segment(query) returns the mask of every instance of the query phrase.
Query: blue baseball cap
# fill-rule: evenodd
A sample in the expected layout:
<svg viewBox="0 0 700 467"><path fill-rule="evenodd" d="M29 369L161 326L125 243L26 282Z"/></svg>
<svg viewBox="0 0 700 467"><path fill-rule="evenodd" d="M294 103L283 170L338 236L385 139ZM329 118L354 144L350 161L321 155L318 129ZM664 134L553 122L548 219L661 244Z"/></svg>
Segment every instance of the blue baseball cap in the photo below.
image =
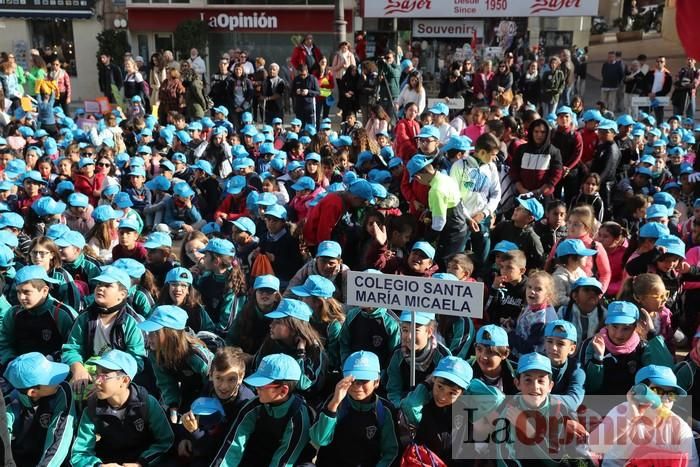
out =
<svg viewBox="0 0 700 467"><path fill-rule="evenodd" d="M23 182L28 180L36 183L43 184L47 184L47 180L43 179L41 175L38 171L35 170L31 170L26 173L22 179Z"/></svg>
<svg viewBox="0 0 700 467"><path fill-rule="evenodd" d="M439 377L447 380L455 384L464 390L468 388L473 376L473 370L470 364L463 359L455 356L446 356L440 360L432 374L433 377Z"/></svg>
<svg viewBox="0 0 700 467"><path fill-rule="evenodd" d="M14 281L16 285L19 285L32 280L41 280L49 284L57 284L58 281L48 276L46 270L42 266L34 265L28 265L30 266L25 266L18 270L16 273Z"/></svg>
<svg viewBox="0 0 700 467"><path fill-rule="evenodd" d="M671 388L679 395L683 396L687 395L687 392L677 384L677 377L673 370L667 366L657 365L647 365L638 371L635 376L635 384L639 384L647 381L656 386L667 388Z"/></svg>
<svg viewBox="0 0 700 467"><path fill-rule="evenodd" d="M358 179L349 185L347 191L351 194L360 198L370 203L374 205L375 201L374 195L371 184L367 181L363 179Z"/></svg>
<svg viewBox="0 0 700 467"><path fill-rule="evenodd" d="M391 159L390 159L388 163L388 167L390 170L403 165L403 161L399 157L395 157Z"/></svg>
<svg viewBox="0 0 700 467"><path fill-rule="evenodd" d="M527 354L521 356L518 362L517 373L519 375L529 371L537 370L552 374L551 364L550 359L543 355L534 352Z"/></svg>
<svg viewBox="0 0 700 467"><path fill-rule="evenodd" d="M517 197L516 200L520 206L530 212L530 214L534 217L535 221L539 221L544 215L544 209L541 203L537 199L533 198L524 199L520 197Z"/></svg>
<svg viewBox="0 0 700 467"><path fill-rule="evenodd" d="M316 257L327 257L331 258L340 259L342 255L342 249L339 243L331 240L327 240L321 242L318 247Z"/></svg>
<svg viewBox="0 0 700 467"><path fill-rule="evenodd" d="M14 234L6 230L0 230L0 243L7 246L11 248L16 248L19 244L18 237Z"/></svg>
<svg viewBox="0 0 700 467"><path fill-rule="evenodd" d="M299 118L295 118L290 121L290 126L301 126L302 124L301 120Z"/></svg>
<svg viewBox="0 0 700 467"><path fill-rule="evenodd" d="M26 164L24 160L20 159L13 159L6 164L5 170L5 174L10 178L14 179L22 175L26 172Z"/></svg>
<svg viewBox="0 0 700 467"><path fill-rule="evenodd" d="M263 289L271 289L279 292L280 286L280 281L275 275L267 274L256 277L253 288L254 290Z"/></svg>
<svg viewBox="0 0 700 467"><path fill-rule="evenodd" d="M50 226L47 230L45 234L46 236L54 241L60 237L64 234L70 231L70 228L66 224L62 224L58 223L60 224L55 224Z"/></svg>
<svg viewBox="0 0 700 467"><path fill-rule="evenodd" d="M36 214L41 217L60 214L64 212L66 208L66 204L60 201L55 201L54 199L47 196L43 196L35 201L34 202L31 207Z"/></svg>
<svg viewBox="0 0 700 467"><path fill-rule="evenodd" d="M618 126L628 126L633 125L635 124L635 120L628 114L624 114L620 116L619 116L616 122Z"/></svg>
<svg viewBox="0 0 700 467"><path fill-rule="evenodd" d="M416 325L426 325L435 320L435 314L433 313L416 311L415 313L416 317L415 319ZM399 318L401 322L412 322L412 312L408 310L403 310Z"/></svg>
<svg viewBox="0 0 700 467"><path fill-rule="evenodd" d="M501 326L490 324L481 327L477 333L475 343L494 347L498 346L509 347L509 342L507 332Z"/></svg>
<svg viewBox="0 0 700 467"><path fill-rule="evenodd" d="M93 210L92 216L95 221L100 223L105 222L110 220L119 219L123 216L123 212L115 210L109 205L100 205Z"/></svg>
<svg viewBox="0 0 700 467"><path fill-rule="evenodd" d="M80 159L79 164L79 168L83 168L88 165L95 165L95 162L92 158L88 157L84 157Z"/></svg>
<svg viewBox="0 0 700 467"><path fill-rule="evenodd" d="M59 237L55 240L55 244L59 247L65 247L72 246L77 248L81 250L85 247L86 243L85 238L82 233L75 231L68 231Z"/></svg>
<svg viewBox="0 0 700 467"><path fill-rule="evenodd" d="M685 243L681 239L674 235L665 235L658 238L655 243L655 246L664 248L666 250L664 254L668 254L678 256L685 259L685 250L686 252Z"/></svg>
<svg viewBox="0 0 700 467"><path fill-rule="evenodd" d="M100 358L95 361L95 365L108 370L115 371L120 371L126 374L132 381L138 371L138 366L135 358L129 353L116 349L112 349L103 354Z"/></svg>
<svg viewBox="0 0 700 467"><path fill-rule="evenodd" d="M265 314L265 317L272 319L279 319L287 317L295 318L307 322L309 321L313 313L309 305L299 300L286 298L281 300L276 309L269 313Z"/></svg>
<svg viewBox="0 0 700 467"><path fill-rule="evenodd" d="M120 258L112 263L112 267L113 266L126 272L128 276L134 279L140 279L145 273L146 269L144 265L140 262L131 258Z"/></svg>
<svg viewBox="0 0 700 467"><path fill-rule="evenodd" d="M195 195L194 190L185 182L178 182L173 188L173 195L184 198L189 198Z"/></svg>
<svg viewBox="0 0 700 467"><path fill-rule="evenodd" d="M9 268L14 266L15 262L15 255L12 249L8 246L0 243L0 267L5 268Z"/></svg>
<svg viewBox="0 0 700 467"><path fill-rule="evenodd" d="M556 256L559 257L571 255L586 256L593 256L597 254L597 250L586 248L584 243L579 239L565 239L559 243L556 249Z"/></svg>
<svg viewBox="0 0 700 467"><path fill-rule="evenodd" d="M184 154L180 152L177 152L173 154L171 158L173 163L183 163L183 164L187 162L187 158Z"/></svg>
<svg viewBox="0 0 700 467"><path fill-rule="evenodd" d="M302 135L299 139L300 142L305 145L309 145L311 143L311 139L309 136L305 135L303 137Z"/></svg>
<svg viewBox="0 0 700 467"><path fill-rule="evenodd" d="M664 192L656 192L653 196L654 205L662 205L666 207L669 214L672 212L676 205L676 201L674 197L668 193Z"/></svg>
<svg viewBox="0 0 700 467"><path fill-rule="evenodd" d="M224 115L224 117L228 116L229 112L228 108L222 105L215 107L211 110L216 114L216 113L220 113Z"/></svg>
<svg viewBox="0 0 700 467"><path fill-rule="evenodd" d="M285 354L271 354L264 357L257 369L252 375L244 379L245 383L253 387L259 387L267 385L276 381L298 381L302 374L300 366L294 358Z"/></svg>
<svg viewBox="0 0 700 467"><path fill-rule="evenodd" d="M505 253L507 253L511 251L519 249L518 245L512 242L505 240L504 240L497 242L493 249L494 252Z"/></svg>
<svg viewBox="0 0 700 467"><path fill-rule="evenodd" d="M192 402L190 409L193 414L200 416L210 416L218 413L219 415L223 416L225 415L225 411L222 404L217 397L199 397Z"/></svg>
<svg viewBox="0 0 700 467"><path fill-rule="evenodd" d="M172 239L170 235L164 232L153 232L147 236L143 246L147 249L154 249L166 247L172 247Z"/></svg>
<svg viewBox="0 0 700 467"><path fill-rule="evenodd" d="M336 290L336 288L332 281L320 275L309 275L303 285L296 286L291 288L291 292L298 297L310 297L310 296L322 298L332 298Z"/></svg>
<svg viewBox="0 0 700 467"><path fill-rule="evenodd" d="M128 175L129 176L135 176L146 177L146 173L143 167L139 166L133 166L133 164L132 163L132 167Z"/></svg>
<svg viewBox="0 0 700 467"><path fill-rule="evenodd" d="M412 245L411 251L418 250L424 253L429 259L433 260L435 256L435 248L429 243L425 241L417 241Z"/></svg>
<svg viewBox="0 0 700 467"><path fill-rule="evenodd" d="M118 229L125 229L132 230L138 233L141 233L141 227L139 223L135 218L131 217L128 217L121 219L118 225Z"/></svg>
<svg viewBox="0 0 700 467"><path fill-rule="evenodd" d="M123 286L128 291L131 286L131 279L129 275L125 270L112 266L104 266L102 269L100 274L92 279L93 282L98 282L108 284L117 283Z"/></svg>
<svg viewBox="0 0 700 467"><path fill-rule="evenodd" d="M590 287L597 288L602 294L603 290L603 286L597 279L593 277L581 277L575 281L572 285L571 290L573 291L579 288L584 287Z"/></svg>
<svg viewBox="0 0 700 467"><path fill-rule="evenodd" d="M635 304L625 301L615 301L609 304L605 320L605 324L619 324L628 325L635 324L639 318L639 310Z"/></svg>
<svg viewBox="0 0 700 467"><path fill-rule="evenodd" d="M168 191L171 185L171 181L163 175L158 175L144 184L147 189L151 190L164 191Z"/></svg>
<svg viewBox="0 0 700 467"><path fill-rule="evenodd" d="M648 164L651 166L653 166L654 165L656 160L655 159L653 156L649 155L643 155L639 162L641 164ZM652 172L648 173L651 174L651 173Z"/></svg>
<svg viewBox="0 0 700 467"><path fill-rule="evenodd" d="M231 223L238 229L251 235L255 235L256 231L256 227L254 222L250 218L246 217L240 217Z"/></svg>
<svg viewBox="0 0 700 467"><path fill-rule="evenodd" d="M242 123L247 124L248 124L252 123L253 119L252 114L249 112L243 112L241 116L241 119Z"/></svg>
<svg viewBox="0 0 700 467"><path fill-rule="evenodd" d="M245 177L240 175L238 175L231 178L228 183L226 189L227 193L234 195L241 193L247 185L247 181Z"/></svg>
<svg viewBox="0 0 700 467"><path fill-rule="evenodd" d="M282 206L278 204L274 205L266 208L264 214L265 217L269 216L281 220L287 220L288 213L286 209Z"/></svg>
<svg viewBox="0 0 700 467"><path fill-rule="evenodd" d="M602 115L599 110L594 109L590 109L583 112L582 119L585 123L586 122L593 120L600 122L604 120L603 116Z"/></svg>
<svg viewBox="0 0 700 467"><path fill-rule="evenodd" d="M618 133L619 131L617 123L615 121L607 119L603 119L599 124L597 129L600 131L602 130L611 131L615 133Z"/></svg>
<svg viewBox="0 0 700 467"><path fill-rule="evenodd" d="M89 198L85 194L81 193L74 192L69 196L67 200L69 206L74 207L87 207L89 203Z"/></svg>
<svg viewBox="0 0 700 467"><path fill-rule="evenodd" d="M115 206L120 209L124 209L133 206L133 202L127 192L118 192L114 197L112 203Z"/></svg>
<svg viewBox="0 0 700 467"><path fill-rule="evenodd" d="M331 141L331 143L334 147L338 148L343 147L348 147L352 146L352 140L351 136L343 135Z"/></svg>
<svg viewBox="0 0 700 467"><path fill-rule="evenodd" d="M360 152L357 157L356 163L356 167L360 167L364 165L366 162L370 162L374 159L374 155L372 151L368 150L367 150Z"/></svg>
<svg viewBox="0 0 700 467"><path fill-rule="evenodd" d="M175 170L176 170L174 165L171 161L167 160L161 160L159 164L162 172L166 171L175 172Z"/></svg>
<svg viewBox="0 0 700 467"><path fill-rule="evenodd" d="M4 377L15 389L26 389L38 386L52 386L57 385L64 381L70 372L70 367L66 364L51 361L42 354L38 352L30 352L19 356L10 362L4 373Z"/></svg>
<svg viewBox="0 0 700 467"><path fill-rule="evenodd" d="M665 217L669 217L668 209L665 205L659 204L653 204L646 210L645 219L649 219Z"/></svg>
<svg viewBox="0 0 700 467"><path fill-rule="evenodd" d="M449 113L449 109L448 107L445 103L439 102L433 105L429 110L430 113L438 115L442 114L447 116Z"/></svg>
<svg viewBox="0 0 700 467"><path fill-rule="evenodd" d="M547 323L544 332L544 337L556 337L570 340L575 343L578 341L578 334L576 328L571 322L564 320L555 320Z"/></svg>
<svg viewBox="0 0 700 467"><path fill-rule="evenodd" d="M273 206L277 204L277 198L274 194L266 192L260 193L257 201L256 202L257 205L267 207Z"/></svg>
<svg viewBox="0 0 700 467"><path fill-rule="evenodd" d="M23 217L17 213L13 212L5 212L0 215L0 229L3 229L9 227L15 228L20 230L23 229L25 222Z"/></svg>
<svg viewBox="0 0 700 467"><path fill-rule="evenodd" d="M201 170L207 174L209 175L213 175L213 169L210 162L207 161L202 159L198 159L194 164L190 166L193 169L197 169Z"/></svg>
<svg viewBox="0 0 700 467"><path fill-rule="evenodd" d="M235 257L236 251L234 245L229 241L225 239L217 238L212 238L207 244L204 248L199 250L200 253L204 253L209 252L216 254L227 256Z"/></svg>
<svg viewBox="0 0 700 467"><path fill-rule="evenodd" d="M471 141L468 137L464 136L452 136L442 148L443 152L447 152L451 150L455 150L463 152L468 152L471 148Z"/></svg>
<svg viewBox="0 0 700 467"><path fill-rule="evenodd" d="M150 146L146 145L142 145L137 148L137 154L152 154L152 149Z"/></svg>
<svg viewBox="0 0 700 467"><path fill-rule="evenodd" d="M386 163L386 161L394 157L395 155L394 151L392 147L393 146L385 146L380 149L379 156L383 163Z"/></svg>
<svg viewBox="0 0 700 467"><path fill-rule="evenodd" d="M254 167L255 163L252 158L246 157L242 157L244 158L238 158L234 159L233 164L233 169L237 171L246 168L250 167Z"/></svg>
<svg viewBox="0 0 700 467"><path fill-rule="evenodd" d="M639 231L639 238L652 238L656 239L665 235L669 235L670 231L666 225L656 222L648 222L641 227Z"/></svg>
<svg viewBox="0 0 700 467"><path fill-rule="evenodd" d="M406 166L408 170L410 178L413 179L414 176L421 171L427 166L433 162L434 158L421 154L415 154L410 160Z"/></svg>
<svg viewBox="0 0 700 467"><path fill-rule="evenodd" d="M4 181L0 181L0 191L10 191L16 184L14 183L10 180L2 180ZM71 186L71 188L67 190L59 191L59 186L56 187L56 194L60 194L66 191L70 191L74 190L72 182L67 181ZM65 182L62 182L58 184L60 185Z"/></svg>
<svg viewBox="0 0 700 467"><path fill-rule="evenodd" d="M179 130L174 133L174 136L178 138L179 139L181 143L186 145L190 143L192 140L192 138L187 131L183 130Z"/></svg>
<svg viewBox="0 0 700 467"><path fill-rule="evenodd" d="M185 329L188 317L187 312L178 306L170 305L160 305L154 309L148 319L138 324L138 327L145 332L154 332L160 329L165 328L177 330L181 330Z"/></svg>
<svg viewBox="0 0 700 467"><path fill-rule="evenodd" d="M369 380L374 381L379 379L381 371L380 363L377 355L371 352L362 350L353 353L347 357L343 365L343 377L353 376L357 380Z"/></svg>
<svg viewBox="0 0 700 467"><path fill-rule="evenodd" d="M296 191L307 190L311 190L311 191L315 190L316 186L315 181L310 177L306 176L302 176L292 185L292 189Z"/></svg>
<svg viewBox="0 0 700 467"><path fill-rule="evenodd" d="M422 127L419 133L415 138L417 139L426 138L431 138L436 140L440 140L440 133L437 127L430 125Z"/></svg>
<svg viewBox="0 0 700 467"><path fill-rule="evenodd" d="M167 274L165 280L165 284L174 283L184 283L192 286L194 280L192 273L188 269L181 267L177 267L170 270Z"/></svg>
<svg viewBox="0 0 700 467"><path fill-rule="evenodd" d="M321 162L321 158L320 154L313 152L309 152L305 157L305 162L312 161Z"/></svg>

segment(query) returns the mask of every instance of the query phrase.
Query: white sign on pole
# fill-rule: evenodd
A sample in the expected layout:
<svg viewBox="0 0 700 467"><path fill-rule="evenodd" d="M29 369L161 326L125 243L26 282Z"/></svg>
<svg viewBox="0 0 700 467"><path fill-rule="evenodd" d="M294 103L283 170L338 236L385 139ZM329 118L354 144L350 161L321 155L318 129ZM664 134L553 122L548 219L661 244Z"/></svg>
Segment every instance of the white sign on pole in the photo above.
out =
<svg viewBox="0 0 700 467"><path fill-rule="evenodd" d="M428 278L349 271L347 275L347 304L353 306L386 308L396 310L420 311L446 315L476 318L483 318L483 300L484 288L483 283L456 281Z"/></svg>
<svg viewBox="0 0 700 467"><path fill-rule="evenodd" d="M412 33L413 37L420 38L426 37L431 38L439 37L440 38L473 38L474 34L480 38L484 38L484 26L482 21L450 20L417 19L413 21Z"/></svg>
<svg viewBox="0 0 700 467"><path fill-rule="evenodd" d="M466 2L462 0L364 0L364 16L379 18L413 18L494 17L531 17L594 16L598 14L598 0L473 0Z"/></svg>

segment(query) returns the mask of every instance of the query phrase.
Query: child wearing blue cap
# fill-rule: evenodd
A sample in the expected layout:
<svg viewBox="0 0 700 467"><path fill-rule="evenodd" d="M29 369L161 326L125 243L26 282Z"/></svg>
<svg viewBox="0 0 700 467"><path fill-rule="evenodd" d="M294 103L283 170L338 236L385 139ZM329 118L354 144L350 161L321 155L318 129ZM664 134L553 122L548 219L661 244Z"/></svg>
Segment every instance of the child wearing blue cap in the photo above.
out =
<svg viewBox="0 0 700 467"><path fill-rule="evenodd" d="M302 267L304 263L298 239L291 234L287 219L287 210L278 204L266 208L262 215L265 225L266 232L260 236L259 250L257 254L264 254L270 262L275 276L279 278L282 288L286 289L288 284L291 286L295 276Z"/></svg>
<svg viewBox="0 0 700 467"><path fill-rule="evenodd" d="M552 247L558 242L562 240L566 237L566 219L567 207L563 200L555 200L549 202L546 206L544 218L540 221L535 223L533 227L535 232L540 238L544 251L551 251Z"/></svg>
<svg viewBox="0 0 700 467"><path fill-rule="evenodd" d="M94 208L89 204L89 200L85 195L78 193L72 193L68 196L67 203L67 209L64 213L66 224L71 230L77 231L84 235L86 235L94 225L95 221L92 217L92 212Z"/></svg>
<svg viewBox="0 0 700 467"><path fill-rule="evenodd" d="M29 248L29 257L32 264L40 266L44 269L47 275L55 281L49 284L51 295L59 301L67 305L77 312L82 309L80 292L73 278L69 272L62 267L62 262L59 249L55 242L47 237L39 237L34 238Z"/></svg>
<svg viewBox="0 0 700 467"><path fill-rule="evenodd" d="M510 353L507 331L498 325L489 324L481 327L476 334L474 349L475 353L468 361L473 371L474 378L482 381L487 385L495 387L508 396L518 393L514 383L515 374L514 363L509 359Z"/></svg>
<svg viewBox="0 0 700 467"><path fill-rule="evenodd" d="M543 258L545 253L539 237L535 232L532 226L534 222L539 220L543 215L543 209L540 203L535 198L523 199L519 197L515 199L518 203L510 219L499 223L495 227L491 232L491 243L495 245L504 240L514 243L520 250L524 252L527 258L527 264L528 270L544 266Z"/></svg>
<svg viewBox="0 0 700 467"><path fill-rule="evenodd" d="M163 222L172 231L176 231L181 230L186 233L191 231L200 229L206 222L202 217L195 203L195 192L186 182L179 182L173 186L173 196L164 201L164 207Z"/></svg>
<svg viewBox="0 0 700 467"><path fill-rule="evenodd" d="M544 330L545 342L544 348L546 356L550 359L552 370L552 378L555 383L552 392L566 407L570 412L574 413L583 401L585 393L584 387L585 373L581 368L576 356L578 338L575 327L570 322L562 320L556 320L548 323Z"/></svg>
<svg viewBox="0 0 700 467"><path fill-rule="evenodd" d="M74 431L75 411L73 394L70 386L65 380L69 372L67 365L49 360L39 352L32 352L21 355L9 364L4 373L4 377L15 390L7 396L7 428L12 439L11 446L5 446L11 453L15 463L5 465L29 466L34 465L61 465L67 460Z"/></svg>
<svg viewBox="0 0 700 467"><path fill-rule="evenodd" d="M302 285L310 275L320 275L332 281L336 287L336 291L334 297L343 302L344 296L346 274L349 268L342 260L342 248L338 242L331 240L320 242L316 251L316 256L310 260L297 271L289 282L286 290L283 295L286 297L291 296L291 288L297 286Z"/></svg>
<svg viewBox="0 0 700 467"><path fill-rule="evenodd" d="M105 179L105 174L101 172L96 172L95 161L91 158L87 157L83 157L78 164L79 169L78 172L73 174L73 181L76 192L86 195L89 199L92 206L97 206Z"/></svg>
<svg viewBox="0 0 700 467"><path fill-rule="evenodd" d="M144 209L151 205L152 201L152 194L150 190L145 187L146 178L146 174L143 168L136 167L131 169L128 173L129 187L125 190L133 204L132 208L142 216L144 215Z"/></svg>
<svg viewBox="0 0 700 467"><path fill-rule="evenodd" d="M359 351L350 355L343 365L343 378L337 383L334 393L326 400L315 424L311 427L310 434L312 444L319 449L315 464L320 467L337 465L392 466L399 456L399 443L396 426L397 417L391 402L375 394L379 386L380 372L379 358L371 352Z"/></svg>
<svg viewBox="0 0 700 467"><path fill-rule="evenodd" d="M314 419L313 414L302 397L295 393L302 371L295 359L285 354L270 354L263 359L255 372L243 381L256 389L257 397L247 403L241 410L214 460L213 465L249 466L258 465L303 465L314 457L315 451L309 444L309 429Z"/></svg>
<svg viewBox="0 0 700 467"><path fill-rule="evenodd" d="M118 219L124 214L120 211L116 211L109 205L97 206L93 212L93 216L95 223L92 229L86 234L85 238L93 256L105 263L110 263L112 260L112 248L118 244Z"/></svg>
<svg viewBox="0 0 700 467"><path fill-rule="evenodd" d="M270 319L264 316L277 308L281 299L280 290L280 281L278 277L269 274L256 277L249 297L245 305L235 318L231 329L225 338L228 344L240 347L243 351L251 355L256 353L269 333Z"/></svg>
<svg viewBox="0 0 700 467"><path fill-rule="evenodd" d="M71 275L77 286L80 292L81 298L89 295L91 289L90 284L91 280L100 274L100 263L94 258L85 253L85 240L82 234L79 232L71 230L63 234L54 241L59 250L63 268Z"/></svg>
<svg viewBox="0 0 700 467"><path fill-rule="evenodd" d="M216 326L216 332L221 335L226 334L230 329L233 319L245 304L246 300L247 289L245 277L235 256L235 249L231 241L215 238L210 240L200 252L205 253L201 264L203 271L194 285L199 292L207 312Z"/></svg>
<svg viewBox="0 0 700 467"><path fill-rule="evenodd" d="M250 277L251 258L253 251L259 246L259 240L256 235L257 229L255 222L250 218L246 217L242 217L232 222L231 235L231 239L235 247L236 253L236 257L241 266L243 272L248 280Z"/></svg>
<svg viewBox="0 0 700 467"><path fill-rule="evenodd" d="M95 391L89 396L86 407L81 415L76 438L71 451L71 465L78 467L88 467L98 465L159 465L173 444L174 436L165 414L156 398L148 393L144 388L132 383L138 368L137 362L131 354L118 350L109 350L96 362Z"/></svg>
<svg viewBox="0 0 700 467"><path fill-rule="evenodd" d="M172 423L177 423L177 413L184 413L190 406L192 402L201 392L208 379L209 367L213 356L203 343L187 331L188 313L176 305L160 305L154 309L148 319L137 326L147 334L149 349L149 359L154 371L163 402L168 408Z"/></svg>
<svg viewBox="0 0 700 467"><path fill-rule="evenodd" d="M118 228L118 244L113 247L112 252L112 258L115 262L120 259L132 259L144 264L147 259L147 251L142 242L139 241L141 232L141 226L133 219L126 217L119 221Z"/></svg>
<svg viewBox="0 0 700 467"><path fill-rule="evenodd" d="M606 311L602 301L603 297L602 286L597 279L589 277L585 277L579 279L572 284L570 299L567 305L559 307L557 314L559 318L573 324L577 332L578 341L582 342L596 335L600 329L604 326L604 319Z"/></svg>
<svg viewBox="0 0 700 467"><path fill-rule="evenodd" d="M553 306L554 300L554 283L551 275L542 270L534 270L528 276L526 285L525 298L527 305L522 311L515 322L509 321L502 324L509 332L509 339L513 352L517 356L535 351L542 352L544 347L544 338L543 334L546 323L557 319L557 315Z"/></svg>
<svg viewBox="0 0 700 467"><path fill-rule="evenodd" d="M147 252L145 266L153 274L157 286L162 287L168 271L180 265L172 252L172 238L168 232L153 231L146 239L143 245Z"/></svg>
<svg viewBox="0 0 700 467"><path fill-rule="evenodd" d="M385 379L385 385L388 399L397 406L410 390L410 383L409 379L411 346L414 345L416 356L416 382L422 381L429 376L443 357L450 355L450 350L437 340L437 325L434 313L420 312L415 312L416 318L416 334L415 343L411 343L411 331L412 311L403 311L400 316L400 346L395 349L387 369Z"/></svg>
<svg viewBox="0 0 700 467"><path fill-rule="evenodd" d="M616 301L609 304L604 327L593 337L583 342L580 353L582 365L586 373L585 389L587 394L625 394L634 384L634 377L640 367L650 364L673 366L673 358L662 338L658 336L647 339L648 333L643 340L637 330L637 325L642 329L653 329L653 324L648 316L642 317L636 305L625 301Z"/></svg>
<svg viewBox="0 0 700 467"><path fill-rule="evenodd" d="M216 327L206 311L205 307L202 303L200 294L193 286L193 274L185 268L181 267L177 267L170 270L166 276L164 285L157 295L159 305L173 305L183 309L187 314L187 318L186 327L196 334L201 331L216 332Z"/></svg>
<svg viewBox="0 0 700 467"><path fill-rule="evenodd" d="M112 263L113 266L123 270L127 273L131 281L131 285L128 292L127 302L139 316L146 318L151 315L151 310L156 306L155 297L158 297L158 291L153 274L145 268L143 264L134 259L126 258L121 258Z"/></svg>
<svg viewBox="0 0 700 467"><path fill-rule="evenodd" d="M227 194L215 209L214 220L224 227L226 221L232 221L242 217L250 217L250 213L246 204L246 200L251 191L255 191L248 184L244 176L236 175L228 180L225 190Z"/></svg>
<svg viewBox="0 0 700 467"><path fill-rule="evenodd" d="M221 197L222 188L217 178L213 173L211 164L206 159L200 159L196 164L192 166L193 174L191 185L197 194L198 206L201 214L204 219L212 219L217 208Z"/></svg>
<svg viewBox="0 0 700 467"><path fill-rule="evenodd" d="M587 276L582 268L586 257L597 254L596 250L586 248L581 240L577 239L565 239L558 243L556 250L556 259L557 265L552 274L554 280L555 290L555 303L564 306L568 304L571 288L574 282L580 278Z"/></svg>
<svg viewBox="0 0 700 467"><path fill-rule="evenodd" d="M500 260L494 261L500 263L499 272L495 277L489 290L489 296L485 307L488 320L492 323L499 325L511 319L514 323L525 304L525 290L527 281L526 272L527 259L524 253L520 250L515 249L501 255Z"/></svg>

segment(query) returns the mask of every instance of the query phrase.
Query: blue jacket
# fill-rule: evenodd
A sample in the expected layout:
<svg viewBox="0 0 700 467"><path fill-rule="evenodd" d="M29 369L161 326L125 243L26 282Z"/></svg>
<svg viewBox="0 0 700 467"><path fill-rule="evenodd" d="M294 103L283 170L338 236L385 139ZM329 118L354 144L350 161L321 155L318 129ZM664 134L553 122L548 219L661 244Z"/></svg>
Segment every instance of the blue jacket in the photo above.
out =
<svg viewBox="0 0 700 467"><path fill-rule="evenodd" d="M176 230L181 228L185 224L191 225L200 221L202 217L193 202L190 208L181 208L176 206L175 203L174 198L171 197L164 201L164 222L172 229Z"/></svg>

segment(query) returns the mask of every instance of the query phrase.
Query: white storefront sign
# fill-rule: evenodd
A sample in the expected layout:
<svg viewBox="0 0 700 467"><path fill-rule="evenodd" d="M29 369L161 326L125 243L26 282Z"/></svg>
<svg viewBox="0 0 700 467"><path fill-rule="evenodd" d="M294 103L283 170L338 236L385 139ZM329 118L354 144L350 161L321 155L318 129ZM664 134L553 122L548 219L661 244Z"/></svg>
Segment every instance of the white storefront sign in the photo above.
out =
<svg viewBox="0 0 700 467"><path fill-rule="evenodd" d="M557 17L566 16L594 16L598 14L598 0L364 0L364 17L393 18L397 17L419 18L482 17L514 17L547 16Z"/></svg>
<svg viewBox="0 0 700 467"><path fill-rule="evenodd" d="M346 303L351 306L388 308L399 311L405 310L430 312L438 314L477 318L483 318L483 283L456 281L428 278L349 271L347 275L347 298Z"/></svg>
<svg viewBox="0 0 700 467"><path fill-rule="evenodd" d="M477 21L453 20L428 20L418 19L413 21L412 35L416 38L473 38L474 34L481 39L484 35L484 29L483 22Z"/></svg>
<svg viewBox="0 0 700 467"><path fill-rule="evenodd" d="M221 13L217 15L208 17L206 21L210 29L222 29L232 31L240 29L251 30L274 30L278 28L278 18L275 16L269 16L264 12L260 13L256 12L240 12L236 15L232 15L225 13ZM204 20L204 13L201 13L202 20Z"/></svg>

